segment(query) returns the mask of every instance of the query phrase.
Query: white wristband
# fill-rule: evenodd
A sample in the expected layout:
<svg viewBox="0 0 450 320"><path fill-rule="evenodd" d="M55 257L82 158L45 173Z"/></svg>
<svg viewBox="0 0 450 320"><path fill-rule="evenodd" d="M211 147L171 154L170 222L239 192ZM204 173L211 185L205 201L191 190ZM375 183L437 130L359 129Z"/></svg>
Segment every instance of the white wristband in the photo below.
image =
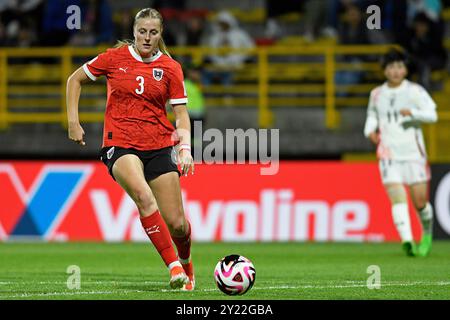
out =
<svg viewBox="0 0 450 320"><path fill-rule="evenodd" d="M179 151L183 150L187 150L191 151L191 146L188 144L181 144L179 150Z"/></svg>

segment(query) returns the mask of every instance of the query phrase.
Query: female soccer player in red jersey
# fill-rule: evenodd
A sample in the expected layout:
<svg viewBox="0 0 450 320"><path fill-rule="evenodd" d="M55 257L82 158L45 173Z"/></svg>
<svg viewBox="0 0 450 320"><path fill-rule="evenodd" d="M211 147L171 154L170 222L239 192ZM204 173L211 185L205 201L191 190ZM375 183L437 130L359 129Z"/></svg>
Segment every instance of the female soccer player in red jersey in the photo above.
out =
<svg viewBox="0 0 450 320"><path fill-rule="evenodd" d="M171 287L191 291L195 285L193 267L190 255L191 233L190 223L186 220L183 208L177 163L177 157L180 164L182 174L194 173L194 165L190 150L190 119L186 108L187 98L180 64L171 58L162 39L163 20L159 12L148 7L137 13L134 23L134 42L128 44L121 42L114 49L109 49L81 67L70 76L67 82L68 138L84 146L84 132L79 122L78 111L81 84L103 75L107 76L107 102L104 122L103 145L101 156L111 175L135 202L141 218L142 226L169 269ZM165 106L168 99L172 106L176 119L176 131L167 118ZM172 243L172 239L177 248L178 258Z"/></svg>

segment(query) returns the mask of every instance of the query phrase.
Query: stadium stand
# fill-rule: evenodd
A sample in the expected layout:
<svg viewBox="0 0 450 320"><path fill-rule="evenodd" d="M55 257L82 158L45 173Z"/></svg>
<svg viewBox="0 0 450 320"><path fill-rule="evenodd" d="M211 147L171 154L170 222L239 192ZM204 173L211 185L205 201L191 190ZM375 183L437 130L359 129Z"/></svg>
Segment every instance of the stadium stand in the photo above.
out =
<svg viewBox="0 0 450 320"><path fill-rule="evenodd" d="M339 46L335 37L324 35L311 42L301 35L303 12L291 12L279 17L279 24L283 31L283 37L279 39L268 39L265 34L267 12L264 0L250 1L218 1L190 0L185 2L185 8L182 15L172 14L167 21L178 43L183 43L183 38L179 21L187 21L191 15L205 17L209 29L218 11L226 9L238 19L241 26L251 34L258 47L247 52L253 57L240 69L235 71L233 84L226 86L215 84L203 87L207 109L206 119L207 127L214 127L222 130L229 128L273 127L281 130L280 152L282 156L306 158L315 157L356 159L373 157L372 147L362 134L369 91L383 80L378 61L379 57L390 45ZM30 48L0 48L0 65L2 70L0 80L0 149L4 157L25 156L69 156L96 157L101 138L106 89L104 80L83 87L81 102L81 120L86 126L88 147L81 151L66 139L65 83L69 74L76 68L106 48L107 44L89 48L76 48L68 46L56 48L44 48L37 46ZM447 69L433 72L432 77L433 87L432 94L439 107L440 123L425 127L431 161L449 161L450 117L450 80ZM212 50L203 46L189 47L178 45L169 48L180 62L193 62L205 69L215 68L203 59ZM335 74L340 71L362 72L364 77L355 84L336 83ZM111 4L114 22L120 20L120 10L135 8L130 11L135 12L140 5L141 1L129 1L125 4L113 1ZM445 46L448 52L450 48L450 8L444 8L442 15L445 25ZM365 56L364 62L356 63L346 62L342 56ZM53 145L59 145L59 151L54 151Z"/></svg>

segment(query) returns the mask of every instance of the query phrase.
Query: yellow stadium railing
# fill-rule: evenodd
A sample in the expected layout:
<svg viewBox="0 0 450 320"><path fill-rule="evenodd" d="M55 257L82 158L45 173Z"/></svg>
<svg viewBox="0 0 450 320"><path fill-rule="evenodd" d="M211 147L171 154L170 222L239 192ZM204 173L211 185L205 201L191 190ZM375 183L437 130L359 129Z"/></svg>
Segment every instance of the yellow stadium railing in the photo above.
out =
<svg viewBox="0 0 450 320"><path fill-rule="evenodd" d="M233 93L240 93L245 95L234 99L234 106L249 106L258 108L258 125L263 128L271 127L274 122L273 109L279 107L323 107L325 111L325 124L328 129L340 128L340 107L366 106L369 91L380 81L382 74L377 61L354 64L340 61L337 57L357 55L379 56L386 52L393 45L361 46L318 45L295 46L272 46L236 51L244 53L254 58L254 62L248 63L241 69L236 71L238 77L247 82L229 87L217 85L212 85L204 88L205 93L216 95L207 99L209 106L220 106L220 94ZM65 95L67 78L79 65L107 49L105 47L85 48L63 47L59 48L0 48L0 129L6 129L10 124L32 122L54 122L66 127L66 108ZM103 84L102 88L85 86L82 92L95 97L82 97L80 101L80 122L103 122L103 113L105 89ZM234 50L228 48L216 49L201 47L175 47L170 50L172 54L178 57L190 57L194 63L201 63L209 54L224 54ZM343 70L359 70L378 75L372 84L357 84L346 86L335 82L335 72ZM441 127L430 125L425 128L429 142L430 156L431 160L450 159L450 155L441 156L439 139ZM284 57L321 57L320 61L300 62L274 62L273 59ZM439 113L440 120L444 122L450 121L450 103L445 99L441 104L446 104ZM10 62L21 58L26 59L50 58L55 60L50 64ZM364 95L356 97L341 97L336 94L343 90ZM303 91L313 96L290 96ZM82 105L96 105L95 109L82 109ZM312 81L296 81L305 78ZM43 96L39 95L44 92L49 93ZM282 83L273 83L277 79ZM104 96L103 101L97 96Z"/></svg>
<svg viewBox="0 0 450 320"><path fill-rule="evenodd" d="M1 69L0 76L0 129L6 128L7 124L7 117L8 113L7 102L7 80L8 74L7 59L7 55L5 51L0 51L0 71Z"/></svg>

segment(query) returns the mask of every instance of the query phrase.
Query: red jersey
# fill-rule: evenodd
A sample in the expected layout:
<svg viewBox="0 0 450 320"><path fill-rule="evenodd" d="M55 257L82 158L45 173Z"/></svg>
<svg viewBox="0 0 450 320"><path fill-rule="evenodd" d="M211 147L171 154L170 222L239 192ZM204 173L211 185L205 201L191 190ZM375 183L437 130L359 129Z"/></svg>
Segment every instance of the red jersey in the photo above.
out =
<svg viewBox="0 0 450 320"><path fill-rule="evenodd" d="M161 52L149 58L143 58L135 52L131 45L118 48L110 49L83 65L83 69L89 78L94 81L101 75L107 76L107 99L104 123L103 140L103 147L116 146L141 150L155 150L174 145L178 143L177 137L174 133L175 129L168 119L166 111L166 101L173 105L187 103L187 96L184 84L183 72L179 63Z"/></svg>

